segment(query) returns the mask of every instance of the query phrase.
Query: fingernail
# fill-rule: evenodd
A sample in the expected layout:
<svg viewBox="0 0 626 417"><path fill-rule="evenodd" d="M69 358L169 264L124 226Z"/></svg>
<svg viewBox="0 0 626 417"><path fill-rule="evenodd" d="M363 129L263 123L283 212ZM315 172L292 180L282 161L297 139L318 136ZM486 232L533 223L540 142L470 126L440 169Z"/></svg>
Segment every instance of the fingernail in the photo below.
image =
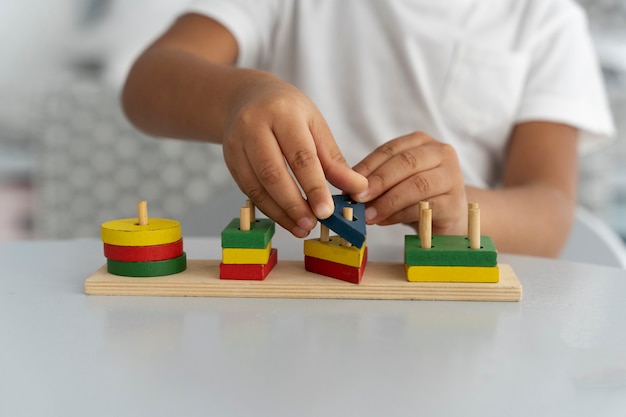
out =
<svg viewBox="0 0 626 417"><path fill-rule="evenodd" d="M296 228L292 229L292 234L297 237L299 238L303 238L307 236L310 233L306 230L304 230L299 227L294 227Z"/></svg>
<svg viewBox="0 0 626 417"><path fill-rule="evenodd" d="M325 204L321 204L316 207L315 212L316 216L321 219L325 219L329 217L333 214L333 207L330 206Z"/></svg>
<svg viewBox="0 0 626 417"><path fill-rule="evenodd" d="M377 216L377 210L373 207L368 207L365 211L365 213L366 221L370 221L376 218Z"/></svg>
<svg viewBox="0 0 626 417"><path fill-rule="evenodd" d="M365 200L369 194L369 190L366 190L360 193L356 194L355 198L357 199L355 200L361 201Z"/></svg>
<svg viewBox="0 0 626 417"><path fill-rule="evenodd" d="M309 218L303 218L298 221L298 227L302 230L309 231L315 227L316 222L317 221Z"/></svg>

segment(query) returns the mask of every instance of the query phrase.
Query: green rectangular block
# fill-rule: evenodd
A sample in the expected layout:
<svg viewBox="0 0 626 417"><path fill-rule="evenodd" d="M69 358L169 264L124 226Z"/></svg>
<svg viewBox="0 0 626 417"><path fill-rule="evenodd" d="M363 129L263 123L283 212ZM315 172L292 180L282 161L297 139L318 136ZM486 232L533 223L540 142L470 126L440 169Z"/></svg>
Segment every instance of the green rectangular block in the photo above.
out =
<svg viewBox="0 0 626 417"><path fill-rule="evenodd" d="M405 264L411 266L497 266L497 251L493 242L489 236L481 236L481 249L470 249L468 237L462 236L458 236L436 235L432 237L432 247L428 249L421 248L421 241L418 235L405 235Z"/></svg>
<svg viewBox="0 0 626 417"><path fill-rule="evenodd" d="M221 233L221 244L222 248L240 248L263 249L267 247L275 233L275 221L265 218L257 219L249 231L243 231L239 229L239 218L234 218Z"/></svg>

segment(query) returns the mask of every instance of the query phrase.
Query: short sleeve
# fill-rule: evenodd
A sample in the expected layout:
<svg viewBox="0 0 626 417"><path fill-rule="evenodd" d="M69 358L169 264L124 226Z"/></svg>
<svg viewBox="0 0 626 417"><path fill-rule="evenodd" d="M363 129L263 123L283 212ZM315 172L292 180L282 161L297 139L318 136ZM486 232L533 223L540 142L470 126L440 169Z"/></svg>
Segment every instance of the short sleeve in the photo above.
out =
<svg viewBox="0 0 626 417"><path fill-rule="evenodd" d="M280 0L194 0L183 12L200 14L216 20L230 31L237 41L239 52L236 64L241 67L254 68L260 68L270 53L271 38L280 6Z"/></svg>
<svg viewBox="0 0 626 417"><path fill-rule="evenodd" d="M580 130L580 150L584 151L606 142L614 135L614 127L599 64L590 37L584 12L576 6L571 6L563 10L551 9L535 22L532 36L528 41L531 45L531 63L525 90L519 109L516 123L535 120L547 120L572 125Z"/></svg>

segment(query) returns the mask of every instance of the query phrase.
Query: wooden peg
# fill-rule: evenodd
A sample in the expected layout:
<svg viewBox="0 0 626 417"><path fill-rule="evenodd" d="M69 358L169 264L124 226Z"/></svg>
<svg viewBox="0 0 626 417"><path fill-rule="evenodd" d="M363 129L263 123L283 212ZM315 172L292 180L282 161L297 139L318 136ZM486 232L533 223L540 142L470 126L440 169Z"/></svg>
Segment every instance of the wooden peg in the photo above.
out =
<svg viewBox="0 0 626 417"><path fill-rule="evenodd" d="M419 204L418 223L418 235L421 235L420 230L421 232L422 224L422 214L423 210L431 208L430 207L430 203L427 201L420 201Z"/></svg>
<svg viewBox="0 0 626 417"><path fill-rule="evenodd" d="M429 208L421 210L421 215L422 219L420 222L420 235L421 247L428 249L432 247L432 209Z"/></svg>
<svg viewBox="0 0 626 417"><path fill-rule="evenodd" d="M343 207L342 214L344 218L348 221L353 221L353 208L351 207ZM353 245L345 239L342 239L342 246L346 247L350 247Z"/></svg>
<svg viewBox="0 0 626 417"><path fill-rule="evenodd" d="M423 218L423 211L430 208L430 203L427 201L420 201L419 203L418 224L418 228L417 235L420 236L422 235L422 231L424 223Z"/></svg>
<svg viewBox="0 0 626 417"><path fill-rule="evenodd" d="M250 214L250 223L253 224L256 222L256 208L253 202L249 199L247 200L246 201L246 207L249 208Z"/></svg>
<svg viewBox="0 0 626 417"><path fill-rule="evenodd" d="M328 227L320 223L320 241L323 242L330 242L330 231Z"/></svg>
<svg viewBox="0 0 626 417"><path fill-rule="evenodd" d="M249 231L250 229L250 208L248 207L241 207L240 210L240 214L239 229L242 231Z"/></svg>
<svg viewBox="0 0 626 417"><path fill-rule="evenodd" d="M140 226L144 226L148 225L147 201L143 200L137 203L138 219L138 225Z"/></svg>
<svg viewBox="0 0 626 417"><path fill-rule="evenodd" d="M468 240L473 231L471 230L472 226L470 219L470 210L474 209L478 209L479 207L478 203L473 202L469 202L471 203L468 203L468 209L467 228L467 234Z"/></svg>
<svg viewBox="0 0 626 417"><path fill-rule="evenodd" d="M468 224L469 233L470 249L480 249L481 245L480 216L480 208L470 208L469 211L469 226Z"/></svg>

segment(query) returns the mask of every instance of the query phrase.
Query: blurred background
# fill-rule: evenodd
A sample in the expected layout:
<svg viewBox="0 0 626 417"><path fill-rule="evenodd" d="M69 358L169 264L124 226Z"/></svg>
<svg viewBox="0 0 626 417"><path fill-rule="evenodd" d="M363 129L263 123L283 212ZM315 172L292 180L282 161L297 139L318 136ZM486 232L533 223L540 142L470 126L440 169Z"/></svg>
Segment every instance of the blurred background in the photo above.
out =
<svg viewBox="0 0 626 417"><path fill-rule="evenodd" d="M33 238L56 239L99 236L99 223L112 219L133 216L137 199L149 199L151 216L174 218L182 221L186 235L216 235L232 216L215 219L207 211L224 213L233 199L243 198L223 163L219 146L148 138L133 129L123 117L119 104L119 90L132 61L144 46L170 24L188 0L0 0L0 53L3 63L0 67L0 241ZM583 157L579 185L580 203L606 222L626 240L626 101L626 3L622 0L581 0L580 4L587 10L593 37L602 66L618 131L616 140L609 146Z"/></svg>
<svg viewBox="0 0 626 417"><path fill-rule="evenodd" d="M222 213L219 202L243 198L222 160L221 146L149 138L132 128L122 114L119 102L119 92L130 65L139 52L170 24L190 0L0 0L0 55L5 63L0 68L0 240L33 238L56 239L99 236L99 224L104 221L134 216L137 199L148 199L150 216L182 220L186 236L217 234L230 219L214 219L206 213L207 206Z"/></svg>

